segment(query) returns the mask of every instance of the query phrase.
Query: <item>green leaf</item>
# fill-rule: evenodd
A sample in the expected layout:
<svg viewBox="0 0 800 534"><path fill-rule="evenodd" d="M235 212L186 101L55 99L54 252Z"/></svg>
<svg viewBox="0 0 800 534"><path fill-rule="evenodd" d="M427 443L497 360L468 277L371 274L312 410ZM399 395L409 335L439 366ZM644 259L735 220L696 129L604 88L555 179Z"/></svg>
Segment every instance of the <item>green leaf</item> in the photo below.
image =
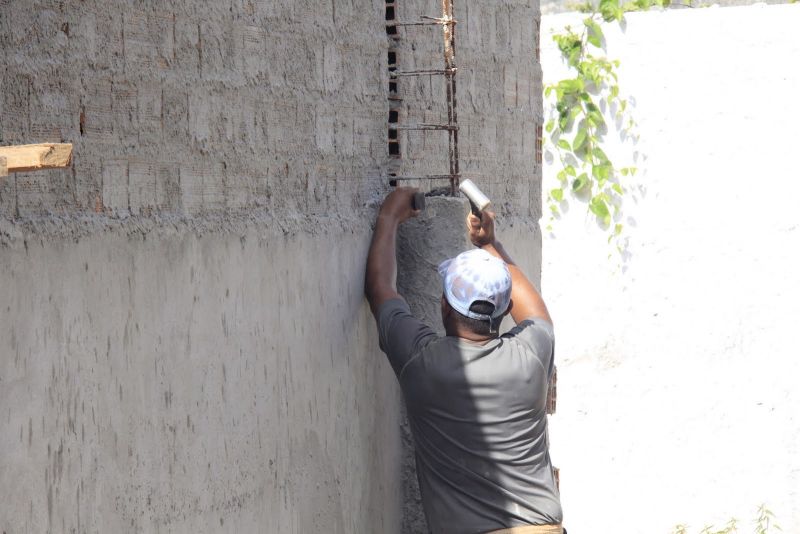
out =
<svg viewBox="0 0 800 534"><path fill-rule="evenodd" d="M562 183L567 181L567 173L563 170L562 170L557 173L557 179Z"/></svg>
<svg viewBox="0 0 800 534"><path fill-rule="evenodd" d="M617 236L621 234L623 229L623 225L621 223L617 223L615 226L614 231L614 235Z"/></svg>
<svg viewBox="0 0 800 534"><path fill-rule="evenodd" d="M601 113L594 111L589 114L588 118L592 121L594 125L598 127L602 127L605 125L605 121Z"/></svg>
<svg viewBox="0 0 800 534"><path fill-rule="evenodd" d="M557 144L558 147L564 150L571 151L572 149L567 141L563 139L559 139L559 140Z"/></svg>
<svg viewBox="0 0 800 534"><path fill-rule="evenodd" d="M604 182L608 180L609 176L610 176L611 166L607 164L601 164L597 165L592 165L592 173L594 177L598 180L600 186L602 186Z"/></svg>
<svg viewBox="0 0 800 534"><path fill-rule="evenodd" d="M550 193L551 197L557 202L561 202L563 199L563 189L561 188L555 188L550 191Z"/></svg>
<svg viewBox="0 0 800 534"><path fill-rule="evenodd" d="M591 199L589 204L589 208L593 213L599 217L603 218L610 215L607 205L600 197L595 197Z"/></svg>
<svg viewBox="0 0 800 534"><path fill-rule="evenodd" d="M610 213L608 207L606 203L600 196L595 196L597 197L592 198L589 204L589 210L593 213L598 217L607 225L610 221Z"/></svg>
<svg viewBox="0 0 800 534"><path fill-rule="evenodd" d="M583 91L585 86L583 79L579 77L579 78L561 80L558 84L558 88L562 90L565 94L578 93Z"/></svg>
<svg viewBox="0 0 800 534"><path fill-rule="evenodd" d="M623 10L619 3L619 0L600 0L598 7L598 9L602 17L606 22L619 21L623 19Z"/></svg>
<svg viewBox="0 0 800 534"><path fill-rule="evenodd" d="M553 131L555 125L555 121L552 119L550 119L547 123L545 127L545 131L548 133L552 132L552 129Z"/></svg>
<svg viewBox="0 0 800 534"><path fill-rule="evenodd" d="M608 163L609 159L605 153L599 146L595 146L592 151L592 155L596 158L602 163Z"/></svg>
<svg viewBox="0 0 800 534"><path fill-rule="evenodd" d="M616 183L615 182L612 186L612 189L617 193L620 195L622 195L624 194L624 190L620 184Z"/></svg>
<svg viewBox="0 0 800 534"><path fill-rule="evenodd" d="M586 173L582 173L573 181L572 186L573 191L578 192L585 188L588 185L589 181L588 175Z"/></svg>
<svg viewBox="0 0 800 534"><path fill-rule="evenodd" d="M569 175L574 177L576 176L576 172L574 166L570 165L566 165L564 169L565 173Z"/></svg>
<svg viewBox="0 0 800 534"><path fill-rule="evenodd" d="M587 130L584 128L580 128L577 133L573 142L572 147L574 151L578 151L586 140L587 136Z"/></svg>
<svg viewBox="0 0 800 534"><path fill-rule="evenodd" d="M602 48L603 33L601 28L598 23L590 17L583 20L587 30L587 39L589 43L598 48Z"/></svg>

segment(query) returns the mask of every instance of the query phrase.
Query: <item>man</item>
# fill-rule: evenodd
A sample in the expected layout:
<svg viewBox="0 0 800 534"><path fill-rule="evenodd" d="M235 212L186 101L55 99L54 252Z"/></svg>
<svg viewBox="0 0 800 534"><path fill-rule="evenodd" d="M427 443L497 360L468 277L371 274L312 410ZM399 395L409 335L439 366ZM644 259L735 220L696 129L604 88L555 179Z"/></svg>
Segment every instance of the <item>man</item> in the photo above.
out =
<svg viewBox="0 0 800 534"><path fill-rule="evenodd" d="M365 291L378 326L381 349L386 353L402 387L415 444L416 463L423 505L430 530L436 534L513 533L561 534L562 511L548 450L546 407L547 388L553 369L553 332L550 316L540 294L494 238L494 214L485 210L480 218L468 214L468 235L476 248L443 263L438 269L443 281L441 312L446 334L443 338L411 315L408 305L396 289L396 236L399 224L419 213L412 209L413 188L399 188L388 195L381 207L367 261ZM509 312L517 326L504 335L498 335L499 321Z"/></svg>

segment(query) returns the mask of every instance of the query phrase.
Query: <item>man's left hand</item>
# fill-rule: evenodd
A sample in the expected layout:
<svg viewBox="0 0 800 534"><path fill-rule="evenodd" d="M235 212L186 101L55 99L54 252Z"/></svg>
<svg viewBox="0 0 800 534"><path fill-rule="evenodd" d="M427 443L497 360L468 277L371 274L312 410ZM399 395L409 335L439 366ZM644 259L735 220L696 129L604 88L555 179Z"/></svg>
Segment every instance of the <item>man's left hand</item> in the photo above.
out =
<svg viewBox="0 0 800 534"><path fill-rule="evenodd" d="M411 187L398 187L386 197L380 209L379 216L384 217L390 217L401 223L410 218L415 217L420 214L420 210L413 209L413 198L418 189Z"/></svg>

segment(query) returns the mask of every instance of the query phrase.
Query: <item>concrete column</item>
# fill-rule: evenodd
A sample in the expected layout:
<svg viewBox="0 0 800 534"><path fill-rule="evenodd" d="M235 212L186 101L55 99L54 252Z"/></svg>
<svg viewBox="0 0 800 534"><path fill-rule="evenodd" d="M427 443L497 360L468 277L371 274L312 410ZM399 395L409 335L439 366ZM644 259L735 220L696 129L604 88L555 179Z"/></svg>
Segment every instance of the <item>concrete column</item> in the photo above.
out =
<svg viewBox="0 0 800 534"><path fill-rule="evenodd" d="M471 246L467 238L465 220L469 205L465 198L458 197L427 197L426 208L420 216L403 224L400 229L398 240L398 290L408 302L413 313L436 330L440 335L444 334L440 312L441 281L436 268L441 262L466 250Z"/></svg>

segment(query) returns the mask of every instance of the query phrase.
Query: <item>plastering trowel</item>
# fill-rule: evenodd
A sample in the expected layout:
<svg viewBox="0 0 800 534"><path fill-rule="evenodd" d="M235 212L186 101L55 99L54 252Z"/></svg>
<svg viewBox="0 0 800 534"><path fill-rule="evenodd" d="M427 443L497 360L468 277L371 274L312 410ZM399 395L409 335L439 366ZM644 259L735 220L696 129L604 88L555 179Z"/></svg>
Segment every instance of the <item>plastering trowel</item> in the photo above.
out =
<svg viewBox="0 0 800 534"><path fill-rule="evenodd" d="M412 209L421 211L425 209L425 194L421 192L416 192L412 199Z"/></svg>
<svg viewBox="0 0 800 534"><path fill-rule="evenodd" d="M481 217L481 212L489 206L491 202L489 198L469 179L463 179L459 185L459 189L469 200L472 213L477 217Z"/></svg>
<svg viewBox="0 0 800 534"><path fill-rule="evenodd" d="M470 203L472 213L478 217L481 217L481 212L487 208L491 203L490 199L469 179L465 179L459 183L459 189L468 199ZM448 188L439 188L426 193L420 192L416 192L412 198L412 209L421 211L425 209L425 196L433 196L446 195ZM395 187L397 184L397 180L390 180L390 186Z"/></svg>
<svg viewBox="0 0 800 534"><path fill-rule="evenodd" d="M412 198L412 207L414 210L423 211L425 208L425 199L426 193L417 191ZM397 187L397 179L393 179L388 183L392 187Z"/></svg>

